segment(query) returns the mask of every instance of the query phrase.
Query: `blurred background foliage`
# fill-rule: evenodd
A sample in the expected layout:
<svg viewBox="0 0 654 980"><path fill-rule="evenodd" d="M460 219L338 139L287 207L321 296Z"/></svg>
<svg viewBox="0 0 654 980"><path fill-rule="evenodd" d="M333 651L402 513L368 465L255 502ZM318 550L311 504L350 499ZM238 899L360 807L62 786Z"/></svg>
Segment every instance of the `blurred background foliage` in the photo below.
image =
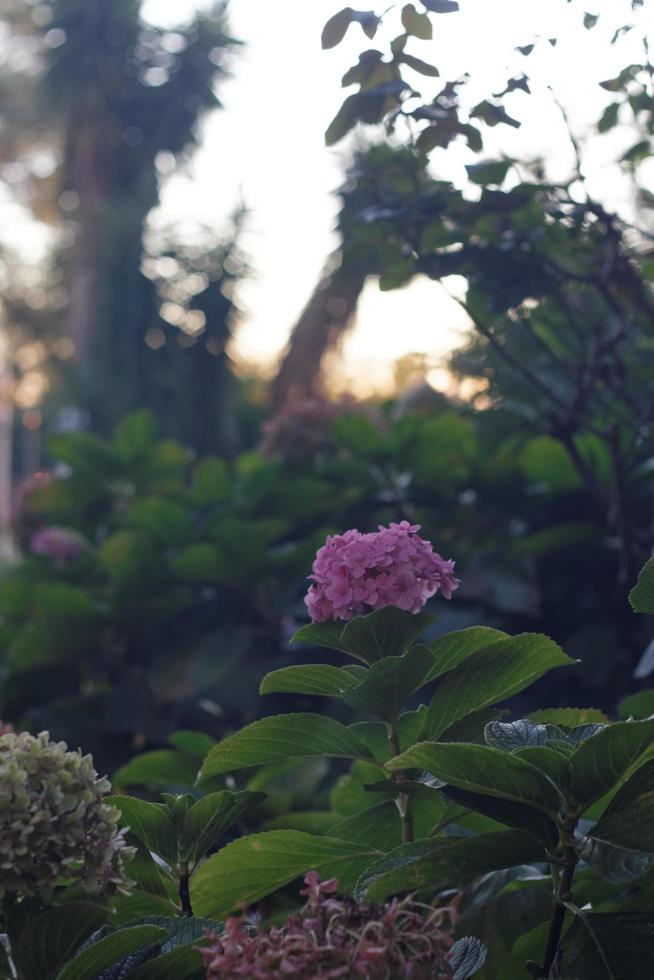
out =
<svg viewBox="0 0 654 980"><path fill-rule="evenodd" d="M0 587L0 714L6 720L49 731L93 752L101 768L113 769L140 749L164 746L173 731L199 729L215 737L262 712L256 682L271 667L303 659L287 640L304 615L302 598L313 554L327 533L404 518L420 523L443 555L455 558L464 584L452 605L439 604L437 632L480 622L506 629L546 631L585 665L573 678L543 680L535 696L552 704L593 704L612 713L619 698L646 686L654 665L650 627L630 612L625 595L652 548L653 295L652 196L647 187L654 130L654 74L644 33L641 58L601 84L608 100L594 128L607 137L619 126L631 135L618 163L630 192L629 220L608 210L588 189L579 139L569 130L572 170L566 180L552 179L545 160L509 158L497 150L496 129L520 125L503 104L517 90L528 100L531 82L525 70L509 76L505 90L477 101L467 98L469 79L440 80L437 67L407 52L407 42L429 36L424 14L407 4L388 51L368 48L342 81L350 93L326 135L336 145L358 124L340 194L339 244L294 328L275 379L242 379L233 371L227 345L239 322L238 285L251 273L240 239L247 202L236 210L227 229L193 225L155 228L149 220L170 162L192 156L204 114L220 108L220 91L238 45L221 4L183 28L163 31L141 22L137 0L32 2L3 0L0 79L0 175L19 205L51 229L47 260L28 268L8 243L0 254L5 400L15 411L2 414L5 485L45 469L49 475L19 485L14 511L14 553L5 559ZM448 363L449 392L438 393L408 364L412 384L379 403L330 400L329 356L348 329L355 329L357 305L366 282L377 278L383 290L399 289L420 275L444 285L469 316L470 334ZM464 188L439 178L429 154L459 141L472 151ZM377 14L352 11L331 20L322 42L333 47L348 30L364 30L371 43L383 25ZM61 537L37 547L37 535L50 528L74 534L62 551ZM613 39L637 32L641 4ZM429 101L415 90L420 77L438 88ZM432 1L421 6L438 16L457 5ZM598 18L581 9L585 29L592 30ZM527 65L533 44L516 54Z"/></svg>

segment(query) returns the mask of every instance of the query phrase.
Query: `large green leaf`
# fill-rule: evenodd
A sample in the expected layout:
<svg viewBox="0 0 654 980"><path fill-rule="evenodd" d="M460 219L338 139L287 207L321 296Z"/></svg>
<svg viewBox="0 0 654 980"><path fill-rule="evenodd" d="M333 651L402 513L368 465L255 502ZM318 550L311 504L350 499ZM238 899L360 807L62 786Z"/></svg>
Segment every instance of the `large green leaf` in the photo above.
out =
<svg viewBox="0 0 654 980"><path fill-rule="evenodd" d="M281 693L296 693L330 697L341 697L348 689L357 685L359 678L353 673L346 669L328 665L318 664L285 667L274 671L266 675L261 682L260 689L260 694Z"/></svg>
<svg viewBox="0 0 654 980"><path fill-rule="evenodd" d="M314 646L320 646L349 653L341 638L343 629L343 623L328 622L324 623L310 623L297 630L291 639L291 643Z"/></svg>
<svg viewBox="0 0 654 980"><path fill-rule="evenodd" d="M569 658L554 641L541 634L522 634L492 644L461 663L448 674L439 686L430 703L423 729L423 738L436 738L455 722L469 714L515 695L552 668L572 665L574 661Z"/></svg>
<svg viewBox="0 0 654 980"><path fill-rule="evenodd" d="M263 898L314 868L323 876L334 875L338 877L350 874L358 867L359 872L381 854L379 850L341 840L330 836L319 837L297 831L280 830L246 836L230 844L208 859L191 878L191 901L195 914L221 919L235 909Z"/></svg>
<svg viewBox="0 0 654 980"><path fill-rule="evenodd" d="M226 738L211 749L205 760L200 773L200 780L235 770L293 758L313 755L350 758L371 759L371 754L362 741L349 729L335 720L325 716L307 713L297 713L267 717L255 722Z"/></svg>
<svg viewBox="0 0 654 980"><path fill-rule="evenodd" d="M618 705L618 715L620 719L626 720L630 718L643 719L648 718L654 714L654 688L639 691L621 700Z"/></svg>
<svg viewBox="0 0 654 980"><path fill-rule="evenodd" d="M198 770L198 759L188 753L166 749L159 749L139 755L118 769L113 777L113 786L124 786L139 785L151 787L188 787L194 784Z"/></svg>
<svg viewBox="0 0 654 980"><path fill-rule="evenodd" d="M563 939L560 974L562 980L638 980L654 976L654 916L640 913L586 913L575 920Z"/></svg>
<svg viewBox="0 0 654 980"><path fill-rule="evenodd" d="M576 840L575 849L580 858L585 862L605 881L617 884L625 883L642 877L649 872L654 864L654 855L622 847L588 836L583 836Z"/></svg>
<svg viewBox="0 0 654 980"><path fill-rule="evenodd" d="M618 791L609 804L600 819L590 832L590 837L627 849L654 854L654 760L650 760L633 774Z"/></svg>
<svg viewBox="0 0 654 980"><path fill-rule="evenodd" d="M448 784L473 793L478 793L532 806L549 814L557 814L561 806L561 800L554 785L536 766L518 757L487 746L471 745L460 743L439 743L421 742L386 763L388 769L394 770L412 768L423 768Z"/></svg>
<svg viewBox="0 0 654 980"><path fill-rule="evenodd" d="M203 974L201 956L198 945L207 930L218 932L222 929L220 924L214 920L194 916L190 917L167 918L159 916L150 916L137 924L148 924L160 926L166 930L166 936L157 955L127 973L131 980L181 980Z"/></svg>
<svg viewBox="0 0 654 980"><path fill-rule="evenodd" d="M352 620L347 623L342 633L341 640L350 653L366 663L371 664L384 658L401 656L418 638L434 620L433 616L424 612L413 614L392 606L388 606Z"/></svg>
<svg viewBox="0 0 654 980"><path fill-rule="evenodd" d="M189 944L150 959L127 974L130 980L182 980L203 976L202 961L202 955L197 945Z"/></svg>
<svg viewBox="0 0 654 980"><path fill-rule="evenodd" d="M466 980L477 972L483 965L486 959L487 947L476 937L466 936L456 941L452 946L447 956L448 962L453 973L452 980Z"/></svg>
<svg viewBox="0 0 654 980"><path fill-rule="evenodd" d="M126 796L107 797L106 802L121 810L121 824L130 829L147 848L174 866L178 859L177 833L173 822L165 806Z"/></svg>
<svg viewBox="0 0 654 980"><path fill-rule="evenodd" d="M433 657L429 648L422 645L415 645L405 655L398 657L388 657L377 661L371 665L364 678L357 686L345 691L343 698L351 707L370 713L386 721L395 721L405 705L409 697L425 683L433 662Z"/></svg>
<svg viewBox="0 0 654 980"><path fill-rule="evenodd" d="M122 459L129 462L144 454L153 444L157 435L157 422L153 414L148 410L141 410L132 413L122 418L114 429L113 442L115 448Z"/></svg>
<svg viewBox="0 0 654 980"><path fill-rule="evenodd" d="M82 950L75 958L71 960L57 976L56 980L97 980L98 975L105 969L119 962L138 950L161 941L166 935L165 929L152 925L141 925L120 930L107 936Z"/></svg>
<svg viewBox="0 0 654 980"><path fill-rule="evenodd" d="M426 680L432 680L441 676L453 669L469 657L503 639L508 639L508 635L502 631L483 626L474 626L455 631L437 638L428 644L433 656L433 665Z"/></svg>
<svg viewBox="0 0 654 980"><path fill-rule="evenodd" d="M654 738L654 720L618 722L604 728L583 742L576 750L571 758L571 792L576 801L586 807L602 796L616 784L626 772L651 745Z"/></svg>
<svg viewBox="0 0 654 980"><path fill-rule="evenodd" d="M497 870L542 859L542 845L530 834L516 829L482 834L475 837L436 837L401 846L378 860L367 869L356 884L357 897L381 901L390 895L407 891L428 889L434 893L450 887L460 887L473 878Z"/></svg>
<svg viewBox="0 0 654 980"><path fill-rule="evenodd" d="M598 709L592 708L549 708L532 712L529 716L529 720L536 724L556 725L568 728L574 728L582 725L593 724L607 724L609 720L608 716Z"/></svg>
<svg viewBox="0 0 654 980"><path fill-rule="evenodd" d="M130 862L127 868L128 877L135 882L139 890L153 896L166 900L169 895L164 875L167 874L152 857L150 852L137 836L130 832L128 836L128 843L136 849L135 856Z"/></svg>
<svg viewBox="0 0 654 980"><path fill-rule="evenodd" d="M469 792L452 786L444 786L440 792L451 802L472 810L502 824L529 832L539 839L546 846L551 849L555 848L559 838L556 825L551 817L534 807L497 797Z"/></svg>
<svg viewBox="0 0 654 980"><path fill-rule="evenodd" d="M639 613L654 614L654 558L650 558L643 567L639 575L637 583L633 588L629 594L629 600L634 611Z"/></svg>
<svg viewBox="0 0 654 980"><path fill-rule="evenodd" d="M246 813L265 799L267 794L258 792L241 792L236 794L226 791L222 791L206 796L192 805L186 814L180 840L180 855L183 862L193 865L215 844L218 839Z"/></svg>
<svg viewBox="0 0 654 980"><path fill-rule="evenodd" d="M91 902L72 902L63 906L52 908L30 920L21 932L14 953L15 961L21 980L51 980L60 968L92 934L102 927L109 915L109 910Z"/></svg>

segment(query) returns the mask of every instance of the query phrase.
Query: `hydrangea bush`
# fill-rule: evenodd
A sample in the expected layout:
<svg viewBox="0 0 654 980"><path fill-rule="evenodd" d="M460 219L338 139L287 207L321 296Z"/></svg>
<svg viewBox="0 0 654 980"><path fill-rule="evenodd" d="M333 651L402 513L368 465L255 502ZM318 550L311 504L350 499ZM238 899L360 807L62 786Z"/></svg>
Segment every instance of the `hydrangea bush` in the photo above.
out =
<svg viewBox="0 0 654 980"><path fill-rule="evenodd" d="M420 601L413 612L389 603L364 614L308 623L294 637L304 654L323 645L345 660L343 667L307 662L279 669L264 677L260 691L332 698L355 715L350 725L328 714L305 712L266 716L209 747L194 783L180 793L185 774L170 761L143 756L142 768L169 772L169 788L156 803L126 795L106 797L107 782L97 779L89 759L38 736L0 735L2 778L4 924L17 980L41 980L44 971L57 980L85 977L185 980L249 977L437 978L603 980L650 976L654 962L654 908L651 885L654 871L654 716L613 722L594 708L551 708L512 718L506 703L549 670L576 666L554 642L541 635L510 636L485 626L436 635ZM332 758L341 769L320 809L289 812L261 826L266 791L278 779L306 778L305 764ZM454 569L418 537L415 525L399 525L374 532L374 546L358 567L372 577L381 538L396 564L416 578L437 567L441 584ZM654 611L654 576L648 565L631 597L636 609ZM81 885L95 893L95 905L69 894ZM44 948L37 939L59 929L62 939ZM354 531L339 538L358 547L367 536ZM197 736L186 731L179 743L197 752ZM31 895L52 903L34 917ZM120 894L125 874L133 881L131 895Z"/></svg>

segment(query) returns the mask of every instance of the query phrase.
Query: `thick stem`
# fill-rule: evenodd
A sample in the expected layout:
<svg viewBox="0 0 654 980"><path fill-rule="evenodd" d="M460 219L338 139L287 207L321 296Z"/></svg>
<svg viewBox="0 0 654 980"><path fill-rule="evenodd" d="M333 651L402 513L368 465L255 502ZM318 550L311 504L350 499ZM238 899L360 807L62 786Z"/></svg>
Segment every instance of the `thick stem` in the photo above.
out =
<svg viewBox="0 0 654 980"><path fill-rule="evenodd" d="M565 902L569 901L571 888L577 860L574 850L566 847L566 858L569 862L566 866L561 876L560 881L555 893L555 902L550 925L542 970L540 974L541 978L548 978L557 957L559 946L566 913Z"/></svg>
<svg viewBox="0 0 654 980"><path fill-rule="evenodd" d="M187 917L193 917L193 912L190 899L189 885L190 875L187 869L185 869L179 873L179 893L181 904L182 914Z"/></svg>
<svg viewBox="0 0 654 980"><path fill-rule="evenodd" d="M410 843L414 840L413 825L413 819L411 809L411 798L410 794L400 792L396 799L396 803L401 820L402 838L402 843ZM393 756L397 756L401 754L401 749L395 724L392 722L387 725L388 741ZM396 781L402 783L405 779L405 773L401 770L395 773L395 777Z"/></svg>

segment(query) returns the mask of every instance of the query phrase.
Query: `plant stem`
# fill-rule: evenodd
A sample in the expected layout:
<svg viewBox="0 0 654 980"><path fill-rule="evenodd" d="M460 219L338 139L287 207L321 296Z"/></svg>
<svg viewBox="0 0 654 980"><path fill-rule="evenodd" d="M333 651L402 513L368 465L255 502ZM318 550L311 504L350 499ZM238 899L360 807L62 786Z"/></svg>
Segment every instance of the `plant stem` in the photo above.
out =
<svg viewBox="0 0 654 980"><path fill-rule="evenodd" d="M411 798L410 794L400 792L396 799L397 808L400 815L402 834L402 843L408 843L412 842L414 838L413 827L413 820L411 810ZM389 722L387 726L388 741L392 753L395 757L401 754L401 750L398 733L394 722ZM396 782L403 782L405 778L404 772L400 770L395 775Z"/></svg>
<svg viewBox="0 0 654 980"><path fill-rule="evenodd" d="M550 976L550 972L557 956L566 913L565 902L569 900L577 859L574 849L566 846L566 853L567 863L555 892L555 900L546 947L543 967L540 976L546 978Z"/></svg>
<svg viewBox="0 0 654 980"><path fill-rule="evenodd" d="M182 914L187 917L193 917L193 912L190 899L189 885L190 875L187 869L183 869L179 874L179 894L181 902Z"/></svg>

